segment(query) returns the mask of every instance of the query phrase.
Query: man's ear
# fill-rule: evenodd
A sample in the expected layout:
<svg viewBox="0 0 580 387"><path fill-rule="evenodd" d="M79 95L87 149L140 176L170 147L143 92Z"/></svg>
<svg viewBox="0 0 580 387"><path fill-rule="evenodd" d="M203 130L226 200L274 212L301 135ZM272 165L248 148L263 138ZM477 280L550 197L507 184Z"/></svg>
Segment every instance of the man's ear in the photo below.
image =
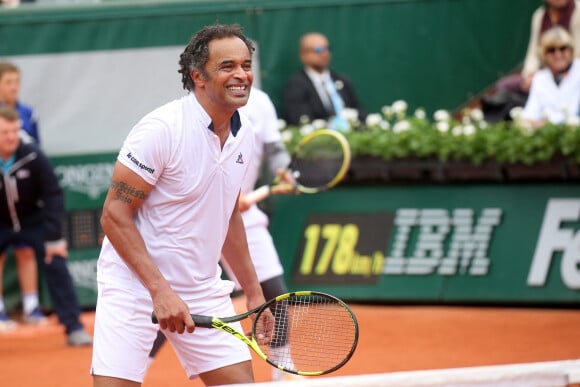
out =
<svg viewBox="0 0 580 387"><path fill-rule="evenodd" d="M205 85L206 80L202 73L196 70L191 70L189 74L196 88L197 87L204 87Z"/></svg>

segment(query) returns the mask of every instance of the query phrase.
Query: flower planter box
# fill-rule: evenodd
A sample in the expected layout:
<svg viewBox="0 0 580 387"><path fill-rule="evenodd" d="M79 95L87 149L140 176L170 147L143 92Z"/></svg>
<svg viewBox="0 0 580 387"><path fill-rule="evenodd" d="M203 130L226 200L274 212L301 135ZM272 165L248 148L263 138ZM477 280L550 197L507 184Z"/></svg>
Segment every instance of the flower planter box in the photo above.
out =
<svg viewBox="0 0 580 387"><path fill-rule="evenodd" d="M540 162L528 165L522 163L508 164L504 164L504 171L507 181L528 181L551 180L566 180L568 174L568 170L565 161L559 158L546 162Z"/></svg>
<svg viewBox="0 0 580 387"><path fill-rule="evenodd" d="M400 159L387 162L388 177L389 181L422 182L438 182L444 180L441 164L437 159L429 160L423 159L410 158L406 159Z"/></svg>
<svg viewBox="0 0 580 387"><path fill-rule="evenodd" d="M345 181L365 182L369 181L386 182L436 183L441 182L484 182L567 181L580 179L580 162L570 162L580 159L580 125L564 124L559 125L549 124L533 130L521 125L518 120L494 123L484 122L475 113L477 109L465 109L456 117L451 118L445 111L437 111L433 122L420 115L408 116L393 107L401 104L405 101L398 101L391 107L384 107L383 111L366 124L354 123L352 128L344 134L351 147L353 158L352 167ZM314 130L306 125L302 127L287 127L283 132L287 149L294 149L304 135L305 130ZM544 161L550 154L555 156L550 161ZM485 160L481 165L473 164L480 160ZM512 160L512 164L506 164L506 160Z"/></svg>
<svg viewBox="0 0 580 387"><path fill-rule="evenodd" d="M345 181L350 183L365 182L383 182L388 180L387 168L386 161L379 157L367 156L360 156L354 158L351 163L349 171Z"/></svg>
<svg viewBox="0 0 580 387"><path fill-rule="evenodd" d="M443 162L414 158L386 161L378 157L370 156L360 156L353 159L348 173L344 180L344 184L399 182L406 183L421 183L464 182L468 183L489 182L559 181L580 180L580 164L568 162L563 158L558 157L548 162L544 162L527 165L522 163L506 164L499 163L494 160L487 160L477 166L468 161L449 161ZM315 174L321 172L314 169Z"/></svg>
<svg viewBox="0 0 580 387"><path fill-rule="evenodd" d="M571 180L576 180L580 179L580 164L573 162L567 162L566 165L567 174L567 178Z"/></svg>
<svg viewBox="0 0 580 387"><path fill-rule="evenodd" d="M501 165L493 160L487 160L480 164L476 165L468 161L448 161L443 164L443 172L445 180L450 181L458 181L462 182L467 181L472 182L483 181L487 182L492 181L502 181L504 178L502 171Z"/></svg>

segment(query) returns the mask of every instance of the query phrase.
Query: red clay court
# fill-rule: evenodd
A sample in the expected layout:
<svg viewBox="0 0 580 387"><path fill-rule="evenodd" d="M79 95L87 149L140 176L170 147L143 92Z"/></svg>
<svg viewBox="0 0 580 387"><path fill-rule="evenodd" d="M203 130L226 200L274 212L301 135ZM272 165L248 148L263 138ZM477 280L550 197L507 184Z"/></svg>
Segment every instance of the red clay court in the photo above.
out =
<svg viewBox="0 0 580 387"><path fill-rule="evenodd" d="M406 371L541 362L580 359L580 309L570 309L425 306L387 306L351 304L360 324L359 344L353 357L342 369L325 377ZM0 333L0 373L3 387L33 387L92 386L92 380L89 374L91 348L70 348L65 345L65 336L52 315L49 324L40 327L20 326L14 331ZM189 381L168 344L161 351L151 368L143 386L203 386L200 380ZM269 381L271 368L260 360L255 360L254 365L257 382ZM85 312L82 319L92 333L93 312ZM241 311L244 303L240 296L235 302Z"/></svg>

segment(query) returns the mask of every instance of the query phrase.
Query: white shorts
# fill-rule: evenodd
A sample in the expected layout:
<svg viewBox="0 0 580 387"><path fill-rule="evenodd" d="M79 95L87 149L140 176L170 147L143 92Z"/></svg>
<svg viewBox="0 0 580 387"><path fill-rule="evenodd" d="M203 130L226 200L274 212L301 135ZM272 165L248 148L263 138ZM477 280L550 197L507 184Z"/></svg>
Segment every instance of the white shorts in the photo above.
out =
<svg viewBox="0 0 580 387"><path fill-rule="evenodd" d="M246 228L246 234L250 253L252 260L258 279L261 283L265 281L281 275L284 273L283 269L271 235L266 227L258 226ZM228 263L222 263L222 266L229 279L235 283L235 290L242 290Z"/></svg>
<svg viewBox="0 0 580 387"><path fill-rule="evenodd" d="M127 290L122 286L99 283L95 320L93 352L91 374L120 378L142 383L147 369L148 357L159 327L151 322L152 302L147 293L139 294ZM230 335L218 329L197 328L192 335L188 333L180 334L163 331L171 344L189 379L196 378L199 374L229 365L251 360L251 356L247 345ZM213 315L220 317L236 315L230 296L226 294L217 296L212 302L212 310L200 310L190 307L192 313ZM239 323L232 325L243 332Z"/></svg>

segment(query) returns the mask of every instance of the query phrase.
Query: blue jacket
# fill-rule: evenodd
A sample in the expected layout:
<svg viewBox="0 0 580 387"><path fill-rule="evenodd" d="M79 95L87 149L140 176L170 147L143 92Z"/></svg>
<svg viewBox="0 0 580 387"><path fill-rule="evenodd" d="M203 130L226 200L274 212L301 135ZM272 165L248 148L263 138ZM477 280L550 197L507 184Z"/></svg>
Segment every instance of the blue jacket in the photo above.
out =
<svg viewBox="0 0 580 387"><path fill-rule="evenodd" d="M21 128L28 133L31 137L35 139L36 143L39 144L40 140L38 129L38 125L32 108L26 105L17 102L16 107L20 117L21 123Z"/></svg>

